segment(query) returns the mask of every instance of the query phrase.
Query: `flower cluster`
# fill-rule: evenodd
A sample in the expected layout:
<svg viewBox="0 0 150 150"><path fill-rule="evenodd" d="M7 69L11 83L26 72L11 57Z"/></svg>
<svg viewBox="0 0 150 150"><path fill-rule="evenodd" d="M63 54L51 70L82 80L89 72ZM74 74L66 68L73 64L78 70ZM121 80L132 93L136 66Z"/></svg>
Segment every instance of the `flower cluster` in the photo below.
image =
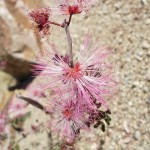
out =
<svg viewBox="0 0 150 150"><path fill-rule="evenodd" d="M29 16L33 22L33 25L35 32L36 35L41 35L39 36L44 37L50 34L50 29L52 24L55 25L62 27L64 27L64 25L63 23L61 24L54 22L52 22L52 18L55 16L60 15L69 15L71 16L75 14L78 14L84 11L85 12L86 12L90 9L91 5L97 0L55 0L57 3L57 7L51 8L41 8L32 10L29 14Z"/></svg>
<svg viewBox="0 0 150 150"><path fill-rule="evenodd" d="M61 56L55 46L51 43L51 49L43 50L43 55L39 56L36 60L38 64L34 65L34 69L33 70L34 74L40 76L43 80L42 84L39 85L43 90L47 89L51 89L55 91L56 95L59 95L59 97L53 99L55 100L50 100L49 105L55 105L52 107L46 107L51 109L46 111L52 114L56 120L52 121L53 127L59 128L57 131L62 134L66 137L67 135L71 139L77 135L80 129L85 129L85 126L89 127L89 124L94 124L96 120L99 122L98 119L102 118L102 112L98 110L101 105L105 106L107 111L109 108L107 104L104 99L104 96L110 95L113 91L116 83L113 77L112 65L104 60L112 53L107 46L101 46L97 43L92 45L91 42L91 37L89 34L85 39L79 53L78 59L75 62L73 66L70 66L68 62L67 56ZM44 83L44 78L46 79L45 83ZM59 116L55 117L55 115L56 114ZM67 98L63 95L67 95ZM49 110L53 110L52 112Z"/></svg>
<svg viewBox="0 0 150 150"><path fill-rule="evenodd" d="M78 93L82 93L83 98L86 104L90 107L94 105L93 100L93 98L95 98L105 106L108 108L107 104L105 102L102 97L102 95L109 94L111 93L112 88L115 84L115 82L112 77L112 65L108 63L107 64L104 60L110 53L109 49L105 46L100 46L97 44L94 45L89 49L91 38L90 36L87 36L84 41L84 45L80 51L78 58L76 62L73 67L70 67L68 63L65 61L64 57L61 56L56 48L56 47L51 46L52 51L46 50L43 51L43 55L38 58L37 56L37 60L38 64L34 66L34 71L35 75L43 76L45 78L52 78L52 80L41 85L41 88L43 88L43 90L56 88L56 86L66 86L66 82L68 86L76 85L76 89Z"/></svg>
<svg viewBox="0 0 150 150"><path fill-rule="evenodd" d="M78 14L84 11L87 12L90 8L92 4L93 4L95 0L56 0L58 4L58 6L54 8L51 8L51 11L53 15L69 15Z"/></svg>
<svg viewBox="0 0 150 150"><path fill-rule="evenodd" d="M33 84L32 84L28 86L26 90L27 93L26 94L27 96L34 99L46 97L45 93L44 92L41 88L38 87Z"/></svg>
<svg viewBox="0 0 150 150"><path fill-rule="evenodd" d="M79 105L78 99L82 97L77 98L76 96L76 92L74 91L68 91L69 89L68 90L64 89L66 91L58 90L57 92L58 96L54 98L53 102L49 101L47 107L46 106L46 111L52 115L54 119L54 120L49 122L49 126L53 131L57 132L60 136L64 138L65 137L68 141L72 141L75 137L75 136L79 134L81 128L82 129L87 129L87 125L85 124L86 120L84 116L85 110L85 106L80 104ZM65 91L65 95L64 93Z"/></svg>
<svg viewBox="0 0 150 150"><path fill-rule="evenodd" d="M28 104L29 103L23 102L25 101L14 100L16 101L13 100L9 105L8 110L9 118L14 120L15 119L20 118L26 115L28 112L26 109L26 108Z"/></svg>
<svg viewBox="0 0 150 150"><path fill-rule="evenodd" d="M50 9L48 8L42 8L40 9L34 9L31 13L30 11L29 15L31 19L32 21L33 19L33 24L35 31L36 34L38 35L39 32L43 38L44 36L49 34L50 26L49 20L50 14Z"/></svg>
<svg viewBox="0 0 150 150"><path fill-rule="evenodd" d="M72 50L72 40L69 31L69 27L72 17L72 15L79 14L84 11L87 12L95 1L96 0L56 0L58 6L54 8L42 8L34 10L29 14L39 31L44 33L45 28L49 29L50 25L56 25L65 29L68 41L69 50L66 55L62 55L57 48L54 43L49 43L49 47L43 50L41 54L36 56L36 62L32 69L35 76L37 76L40 78L40 82L38 82L39 88L42 91L49 90L53 91L53 95L45 107L38 105L41 109L45 108L45 112L54 118L49 122L49 126L52 130L57 132L60 136L68 141L73 141L75 137L79 134L81 129L88 131L92 125L95 129L96 128L101 125L104 132L104 126L103 119L109 126L110 120L111 120L109 116L110 112L109 107L105 100L106 96L110 96L113 92L116 85L116 82L113 75L113 71L112 64L107 61L111 53L110 48L105 45L100 45L99 40L95 43L92 42L92 38L90 34L86 36L81 47L78 56L75 60L73 57ZM64 15L69 16L68 22L66 18L62 24L53 22L49 18L55 17L57 15ZM102 111L100 108L102 106L106 109Z"/></svg>

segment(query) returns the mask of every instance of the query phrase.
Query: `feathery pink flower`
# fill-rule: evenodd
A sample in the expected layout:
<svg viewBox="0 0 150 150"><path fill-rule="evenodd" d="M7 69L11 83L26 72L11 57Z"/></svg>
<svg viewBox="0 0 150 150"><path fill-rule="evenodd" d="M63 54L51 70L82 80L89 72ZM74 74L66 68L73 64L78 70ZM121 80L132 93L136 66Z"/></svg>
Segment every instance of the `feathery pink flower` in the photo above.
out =
<svg viewBox="0 0 150 150"><path fill-rule="evenodd" d="M46 108L46 112L50 112L50 113L52 116L53 120L49 123L49 127L60 135L60 137L65 138L70 141L72 141L79 133L81 128L82 129L87 130L88 128L86 124L85 125L86 120L84 116L85 110L84 105L78 105L78 99L76 99L76 97L75 93L67 93L65 91L60 90L58 93L58 96L53 101L49 101L49 102ZM64 92L66 93L65 95L64 96Z"/></svg>
<svg viewBox="0 0 150 150"><path fill-rule="evenodd" d="M47 82L42 84L44 85L39 86L43 89L47 89L50 88L52 89L60 84L65 84L65 81L63 81L63 77L65 72L63 71L70 68L68 65L68 59L70 59L66 56L64 57L60 55L57 49L54 44L50 44L51 51L45 49L44 51L43 49L43 54L36 57L37 64L32 67L34 67L33 72L36 75L43 77L47 77L53 80L49 81L45 81Z"/></svg>
<svg viewBox="0 0 150 150"><path fill-rule="evenodd" d="M114 89L116 83L112 75L112 65L106 62L106 60L105 60L111 53L108 47L106 46L100 46L98 42L94 44L91 43L91 37L89 34L85 39L79 54L77 61L75 62L73 67L69 66L68 62L64 61L64 57L59 54L57 49L56 48L52 43L51 45L52 51L47 50L43 51L43 55L38 57L37 59L37 63L39 64L34 66L34 73L42 77L46 78L46 81L47 82L40 86L44 89L54 89L59 86L66 86L66 83L73 89L72 85L76 84L76 91L82 95L83 99L80 101L85 101L86 104L90 107L94 107L95 105L93 102L95 99L102 104L107 108L109 107L107 105L103 98L104 95L109 95ZM48 77L52 81L47 81Z"/></svg>
<svg viewBox="0 0 150 150"><path fill-rule="evenodd" d="M28 104L27 102L22 101L18 99L17 100L15 96L12 100L12 102L10 104L8 108L8 114L10 119L16 119L22 117L26 114L28 113L28 112L26 108Z"/></svg>
<svg viewBox="0 0 150 150"><path fill-rule="evenodd" d="M27 94L27 97L29 97L35 100L37 100L37 98L46 97L46 96L43 90L40 88L31 83L32 84L28 86L26 90Z"/></svg>
<svg viewBox="0 0 150 150"><path fill-rule="evenodd" d="M35 29L35 33L37 29L38 33L40 33L43 38L44 36L49 34L50 28L49 18L51 13L49 8L38 8L40 9L35 9L30 12L29 15L29 16L33 22L33 25Z"/></svg>
<svg viewBox="0 0 150 150"><path fill-rule="evenodd" d="M86 11L85 12L89 10L91 6L95 1L96 0L55 0L58 4L59 6L55 8L51 8L51 11L53 15L69 15L78 14L82 12L82 11Z"/></svg>

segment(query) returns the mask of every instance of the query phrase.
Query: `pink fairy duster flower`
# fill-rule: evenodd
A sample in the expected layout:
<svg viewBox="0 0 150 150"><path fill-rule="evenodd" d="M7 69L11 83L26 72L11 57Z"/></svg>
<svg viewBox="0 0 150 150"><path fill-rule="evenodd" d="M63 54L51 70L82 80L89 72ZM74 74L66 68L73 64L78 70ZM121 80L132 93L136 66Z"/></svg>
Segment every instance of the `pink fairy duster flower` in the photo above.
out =
<svg viewBox="0 0 150 150"><path fill-rule="evenodd" d="M46 96L43 90L40 88L32 84L28 86L26 90L27 96L28 97L33 98L31 99L37 100L37 98L39 98L46 97Z"/></svg>
<svg viewBox="0 0 150 150"><path fill-rule="evenodd" d="M49 77L53 80L45 83L41 83L44 85L40 85L40 88L45 89L52 88L57 86L61 83L64 82L65 84L65 81L62 81L62 77L64 76L64 71L62 71L66 68L69 68L68 63L69 62L68 59L70 59L66 56L64 57L60 55L57 49L54 44L50 44L51 51L45 49L42 54L36 57L37 64L35 65L33 65L33 72L34 74L39 76L40 77Z"/></svg>
<svg viewBox="0 0 150 150"><path fill-rule="evenodd" d="M114 89L116 82L112 74L113 73L111 64L106 62L106 60L105 60L111 53L109 49L106 45L102 46L98 42L94 44L91 43L91 36L89 35L85 38L82 48L81 46L79 57L78 55L78 60L74 66L74 68L77 67L78 69L78 74L81 73L82 75L81 77L81 74L78 78L74 78L77 80L75 81L78 87L78 90L82 93L88 104L93 104L94 99L95 99L102 104L107 108L109 107L107 105L103 98L103 95L107 95L111 94Z"/></svg>
<svg viewBox="0 0 150 150"><path fill-rule="evenodd" d="M13 99L8 108L8 114L10 119L15 119L20 118L27 114L28 112L26 108L28 104L27 102L22 101L18 99L15 98L17 97L13 98Z"/></svg>
<svg viewBox="0 0 150 150"><path fill-rule="evenodd" d="M37 30L39 34L40 33L43 38L44 36L49 34L50 30L50 26L49 19L51 13L49 8L38 8L40 9L35 9L30 12L29 15L29 16L34 23L33 24L34 28L35 26L35 33Z"/></svg>
<svg viewBox="0 0 150 150"><path fill-rule="evenodd" d="M84 105L78 105L78 102L76 98L75 93L68 93L67 95L66 91L64 91L60 90L58 93L58 97L53 100L54 101L49 101L49 102L46 108L46 112L49 112L52 116L53 120L50 122L49 123L49 127L54 131L58 133L60 137L64 138L68 141L73 141L73 140L79 133L81 128L82 129L87 130L88 128L85 123L86 121L85 117L84 116L85 109ZM64 96L64 92L66 93Z"/></svg>
<svg viewBox="0 0 150 150"><path fill-rule="evenodd" d="M51 11L53 15L69 15L78 14L84 11L86 12L90 9L91 5L96 1L94 0L55 0L58 4L59 6L55 8L51 8Z"/></svg>
<svg viewBox="0 0 150 150"><path fill-rule="evenodd" d="M102 104L107 108L109 107L107 105L103 98L104 95L110 95L114 89L116 83L112 74L113 73L111 64L107 63L105 59L111 54L110 49L106 46L101 46L98 42L94 44L91 43L91 37L89 34L85 39L80 51L77 61L75 62L73 67L69 66L69 63L64 61L64 57L59 54L58 51L55 46L51 44L52 52L51 52L47 50L43 51L43 55L38 57L37 58L37 62L38 64L34 66L34 73L40 76L45 78L46 77L46 81L47 82L42 85L41 84L41 88L46 89L54 89L59 86L66 86L69 85L73 90L72 85L76 84L76 91L83 97L82 101L86 101L84 102L90 107L94 107L95 105L93 101L96 99L96 100ZM47 80L49 78L52 80L50 81ZM70 83L68 84L66 85L66 83Z"/></svg>

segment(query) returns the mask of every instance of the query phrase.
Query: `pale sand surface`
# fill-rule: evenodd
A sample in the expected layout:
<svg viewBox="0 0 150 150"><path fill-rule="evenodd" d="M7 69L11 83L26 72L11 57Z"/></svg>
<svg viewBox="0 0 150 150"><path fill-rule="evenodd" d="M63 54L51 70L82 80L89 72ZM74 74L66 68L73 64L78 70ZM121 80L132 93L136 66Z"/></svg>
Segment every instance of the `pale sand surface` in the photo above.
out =
<svg viewBox="0 0 150 150"><path fill-rule="evenodd" d="M76 145L77 150L149 150L150 148L150 96L150 0L128 0L124 1L118 0L99 0L98 4L92 8L88 14L85 14L73 16L73 20L70 27L73 40L73 46L75 54L80 47L82 41L85 34L89 32L95 37L99 37L102 43L108 43L112 48L114 53L111 60L114 64L116 72L121 84L120 83L118 91L113 97L108 100L112 113L112 121L110 127L107 128L104 134L99 128L90 133L82 134ZM53 143L48 137L46 131L41 130L40 132L29 135L20 142L20 150L55 150L60 149L55 136L53 137ZM32 116L25 121L24 128L29 131L31 124L35 123L37 118L41 122L47 118L44 113L31 106L29 108L32 112ZM60 29L59 32L55 33L55 27L53 30L54 34L50 37L56 44L62 52L66 49L65 36L64 31ZM0 91L2 96L4 95L5 87L11 83L13 84L15 81L13 78L0 73L1 79L5 79L0 86L3 87L3 91ZM16 26L12 17L5 7L2 1L0 1L0 15L5 16L5 14L9 14L7 20L13 20L14 26ZM17 29L12 31L13 37L14 38L21 35L25 35L28 31L24 30L21 34ZM20 136L17 132L16 138L19 140ZM63 34L61 37L58 35ZM15 46L15 40L13 42Z"/></svg>

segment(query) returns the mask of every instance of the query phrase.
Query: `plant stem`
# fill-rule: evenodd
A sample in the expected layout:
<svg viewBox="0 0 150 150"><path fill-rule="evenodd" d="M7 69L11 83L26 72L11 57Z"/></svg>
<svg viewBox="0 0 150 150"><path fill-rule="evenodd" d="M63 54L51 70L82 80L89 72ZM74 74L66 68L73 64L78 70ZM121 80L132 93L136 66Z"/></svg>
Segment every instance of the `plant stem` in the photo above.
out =
<svg viewBox="0 0 150 150"><path fill-rule="evenodd" d="M69 21L68 23L65 19L64 24L64 26L67 37L68 45L69 49L68 50L68 54L70 58L70 64L69 64L72 68L73 66L73 59L72 46L72 39L70 35L69 26L71 20L71 16L73 15L70 15Z"/></svg>
<svg viewBox="0 0 150 150"><path fill-rule="evenodd" d="M61 24L54 22L50 22L50 21L45 25L50 24L52 24L66 29L65 30L67 37L68 45L69 49L68 47L68 53L70 60L70 64L69 64L72 68L73 66L73 60L72 45L72 39L70 35L69 26L72 18L72 14L71 13L68 21L69 22L65 21L67 20L65 19L63 24Z"/></svg>
<svg viewBox="0 0 150 150"><path fill-rule="evenodd" d="M54 22L49 21L49 22L44 25L51 24L64 28L64 26L65 25L61 24Z"/></svg>
<svg viewBox="0 0 150 150"><path fill-rule="evenodd" d="M68 26L69 26L72 18L72 14L70 14L69 21L68 22Z"/></svg>

